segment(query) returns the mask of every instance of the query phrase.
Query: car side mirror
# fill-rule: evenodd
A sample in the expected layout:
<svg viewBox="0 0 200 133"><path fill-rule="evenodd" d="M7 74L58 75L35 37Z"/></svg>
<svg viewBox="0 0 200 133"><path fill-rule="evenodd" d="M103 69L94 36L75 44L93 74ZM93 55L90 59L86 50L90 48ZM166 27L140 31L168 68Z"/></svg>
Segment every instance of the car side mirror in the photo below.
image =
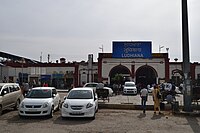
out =
<svg viewBox="0 0 200 133"><path fill-rule="evenodd" d="M64 100L68 97L64 96Z"/></svg>
<svg viewBox="0 0 200 133"><path fill-rule="evenodd" d="M52 94L53 99L56 95L57 94Z"/></svg>

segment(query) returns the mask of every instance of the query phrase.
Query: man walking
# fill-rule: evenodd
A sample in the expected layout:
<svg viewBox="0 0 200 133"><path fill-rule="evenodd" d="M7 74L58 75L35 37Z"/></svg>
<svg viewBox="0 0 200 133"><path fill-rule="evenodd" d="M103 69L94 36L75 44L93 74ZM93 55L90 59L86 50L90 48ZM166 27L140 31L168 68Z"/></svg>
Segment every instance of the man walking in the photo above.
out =
<svg viewBox="0 0 200 133"><path fill-rule="evenodd" d="M158 85L155 85L154 87L154 91L153 89L152 93L154 104L154 114L156 114L156 111L158 108L159 114L161 114L160 109L160 101L161 97L160 93L160 89Z"/></svg>
<svg viewBox="0 0 200 133"><path fill-rule="evenodd" d="M148 96L148 91L143 85L142 88L140 92L141 102L141 103L143 110L144 115L145 114L146 108L146 103Z"/></svg>

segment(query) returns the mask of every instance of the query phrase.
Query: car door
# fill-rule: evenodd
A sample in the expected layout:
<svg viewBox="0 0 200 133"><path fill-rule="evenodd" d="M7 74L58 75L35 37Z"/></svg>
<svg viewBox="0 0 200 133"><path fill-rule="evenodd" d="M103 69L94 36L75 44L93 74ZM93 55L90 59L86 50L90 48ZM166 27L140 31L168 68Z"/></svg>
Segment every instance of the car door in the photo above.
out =
<svg viewBox="0 0 200 133"><path fill-rule="evenodd" d="M10 91L9 95L10 99L10 106L14 106L17 100L17 93L13 85L9 85L9 89Z"/></svg>
<svg viewBox="0 0 200 133"><path fill-rule="evenodd" d="M2 88L1 95L2 103L2 107L3 109L9 107L11 102L9 95L9 88L10 87L6 86Z"/></svg>

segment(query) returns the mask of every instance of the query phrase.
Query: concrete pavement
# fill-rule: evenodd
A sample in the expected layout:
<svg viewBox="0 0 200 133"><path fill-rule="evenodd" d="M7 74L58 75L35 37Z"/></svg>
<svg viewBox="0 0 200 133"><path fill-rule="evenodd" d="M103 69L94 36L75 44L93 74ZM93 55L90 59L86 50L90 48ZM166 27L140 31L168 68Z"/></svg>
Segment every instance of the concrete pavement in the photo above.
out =
<svg viewBox="0 0 200 133"><path fill-rule="evenodd" d="M109 102L106 98L105 100L99 99L99 108L117 109L141 109L141 100L140 95L123 95L119 94L121 95L114 95L110 97L109 98ZM147 110L153 110L153 101L152 94L149 94L147 104ZM178 102L179 107L182 108L183 104L183 95L181 94L177 94L176 97L176 102ZM166 103L167 102L162 102L164 103L164 107L161 107L162 110L169 110L171 109L171 105ZM63 93L67 93L67 90L58 89L58 92Z"/></svg>
<svg viewBox="0 0 200 133"><path fill-rule="evenodd" d="M141 106L141 100L140 95L118 95L110 97L109 103L108 100L103 101L103 100L100 99L99 102L99 106L100 108L121 109L140 109L138 110L142 109ZM147 103L147 110L153 110L153 106L154 104L152 96L152 94L149 94L148 99L146 105ZM178 106L181 107L183 106L183 96L182 94L178 94L176 97L176 102L178 102ZM161 110L170 110L171 108L171 104L167 104L167 102L163 102L163 107L161 107Z"/></svg>

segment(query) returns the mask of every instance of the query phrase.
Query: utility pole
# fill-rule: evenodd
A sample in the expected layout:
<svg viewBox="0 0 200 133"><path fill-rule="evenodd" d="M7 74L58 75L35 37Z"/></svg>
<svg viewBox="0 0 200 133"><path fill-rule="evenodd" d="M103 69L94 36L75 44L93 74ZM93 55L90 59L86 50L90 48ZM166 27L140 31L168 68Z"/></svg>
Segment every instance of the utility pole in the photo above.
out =
<svg viewBox="0 0 200 133"><path fill-rule="evenodd" d="M184 106L183 110L187 112L192 112L191 104L192 100L191 102L192 89L190 75L190 65L189 48L189 41L188 24L188 17L187 4L187 0L182 0L182 39L183 55L183 65L184 81Z"/></svg>
<svg viewBox="0 0 200 133"><path fill-rule="evenodd" d="M101 49L103 54L103 44L101 48L100 46L99 49Z"/></svg>
<svg viewBox="0 0 200 133"><path fill-rule="evenodd" d="M159 53L160 53L162 48L164 48L164 46L160 46L159 44Z"/></svg>

